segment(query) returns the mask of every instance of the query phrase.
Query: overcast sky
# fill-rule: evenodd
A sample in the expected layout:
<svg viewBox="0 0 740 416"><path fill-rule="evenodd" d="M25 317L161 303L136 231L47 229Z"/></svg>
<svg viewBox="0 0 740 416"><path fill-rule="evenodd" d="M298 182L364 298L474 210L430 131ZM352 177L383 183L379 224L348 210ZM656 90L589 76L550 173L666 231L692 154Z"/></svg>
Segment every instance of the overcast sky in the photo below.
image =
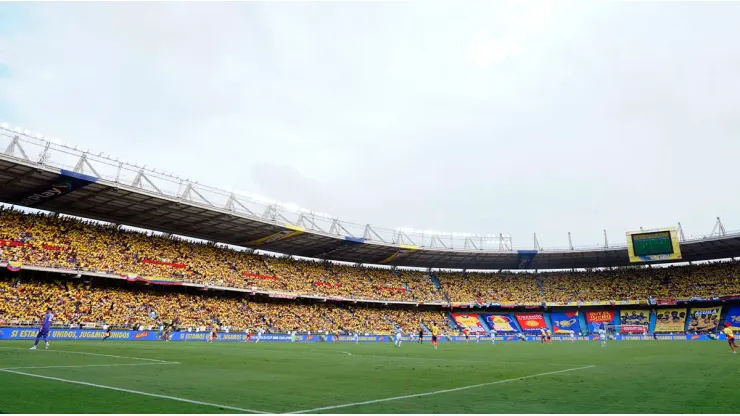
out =
<svg viewBox="0 0 740 416"><path fill-rule="evenodd" d="M601 244L605 228L613 242L624 242L624 231L682 224L688 235L709 234L718 215L729 229L740 229L740 194L738 190L740 139L740 3L675 3L425 2L414 3L52 3L0 4L0 119L87 148L197 179L202 183L262 195L358 223L457 232L511 234L518 248L531 248L534 231L543 246L567 246L567 232L571 230L575 246Z"/></svg>

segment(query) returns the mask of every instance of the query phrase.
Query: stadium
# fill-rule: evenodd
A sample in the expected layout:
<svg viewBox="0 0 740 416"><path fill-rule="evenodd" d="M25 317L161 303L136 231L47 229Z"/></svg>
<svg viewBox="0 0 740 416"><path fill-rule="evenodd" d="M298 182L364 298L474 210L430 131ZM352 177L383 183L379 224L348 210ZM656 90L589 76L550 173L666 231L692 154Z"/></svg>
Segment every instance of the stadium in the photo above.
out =
<svg viewBox="0 0 740 416"><path fill-rule="evenodd" d="M740 4L534 1L465 3L423 2L212 2L9 3L0 5L0 413L19 414L199 414L724 413L736 408L734 386L739 375L735 332L740 330L740 233L728 227L738 219L737 167L740 52Z"/></svg>
<svg viewBox="0 0 740 416"><path fill-rule="evenodd" d="M722 327L740 325L740 284L737 279L740 235L726 232L720 221L711 235L687 241L679 230L656 231L670 243L652 243L652 253L641 252L634 233L631 244L557 250L513 250L504 237L455 241L421 236L362 227L273 205L260 206L259 201L171 177L2 127L6 150L0 157L1 201L8 204L0 214L3 276L0 288L2 379L12 392L3 399L11 411L76 412L88 405L80 399L48 407L25 407L25 388L52 388L61 395L85 395L85 389L97 389L89 405L102 401L121 412L418 412L422 397L436 412L488 412L488 396L529 389L547 391L504 411L544 412L543 399L574 387L604 395L600 406L615 412L681 410L673 407L638 409L623 402L640 403L646 393L660 397L660 391L646 392L644 387L669 370L704 379L703 368L725 365ZM27 353L48 304L55 314L49 349L41 358ZM589 399L558 404L557 411L588 412L594 395L583 394ZM700 398L706 409L721 409L722 388ZM622 375L631 381L625 388L603 390ZM299 384L307 377L320 377L326 382L314 387ZM440 348L430 346L433 327L439 336ZM598 348L605 333L609 349ZM256 249L288 256L257 254ZM610 403L607 394L615 394L621 399ZM690 353L692 367L682 365ZM397 348L395 334L403 334ZM679 260L689 265L669 266ZM280 395L289 387L290 397Z"/></svg>

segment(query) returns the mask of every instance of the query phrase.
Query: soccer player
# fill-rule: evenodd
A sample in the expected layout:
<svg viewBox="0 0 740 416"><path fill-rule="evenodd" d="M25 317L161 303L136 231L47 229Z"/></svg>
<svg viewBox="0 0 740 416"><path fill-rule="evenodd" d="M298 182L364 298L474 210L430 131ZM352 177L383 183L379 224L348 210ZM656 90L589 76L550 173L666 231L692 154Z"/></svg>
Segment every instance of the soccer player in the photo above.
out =
<svg viewBox="0 0 740 416"><path fill-rule="evenodd" d="M104 325L104 332L105 330L103 341L104 341L110 337L111 335L111 329L108 325Z"/></svg>
<svg viewBox="0 0 740 416"><path fill-rule="evenodd" d="M495 338L497 334L497 331L493 327L490 331L490 337L491 343L495 345Z"/></svg>
<svg viewBox="0 0 740 416"><path fill-rule="evenodd" d="M477 332L475 336L476 338L476 343L479 343L480 339L480 334L478 333Z"/></svg>
<svg viewBox="0 0 740 416"><path fill-rule="evenodd" d="M550 329L549 328L545 330L546 336L546 340L547 344L551 344L552 342L552 333Z"/></svg>
<svg viewBox="0 0 740 416"><path fill-rule="evenodd" d="M419 334L418 343L422 344L423 343L424 331L423 327L420 327L419 332Z"/></svg>
<svg viewBox="0 0 740 416"><path fill-rule="evenodd" d="M257 331L257 336L255 342L256 343L258 343L262 338L263 333L264 335L264 330L263 328L259 328Z"/></svg>
<svg viewBox="0 0 740 416"><path fill-rule="evenodd" d="M607 342L607 338L605 329L603 327L598 330L599 338L600 338L602 347L605 347Z"/></svg>
<svg viewBox="0 0 740 416"><path fill-rule="evenodd" d="M465 342L468 343L469 341L469 332L468 328L464 328L463 331L463 333L465 337Z"/></svg>
<svg viewBox="0 0 740 416"><path fill-rule="evenodd" d="M431 340L433 346L436 351L438 347L438 338L440 331L436 324L432 324L432 329L431 327L432 335Z"/></svg>
<svg viewBox="0 0 740 416"><path fill-rule="evenodd" d="M291 333L291 342L293 342L293 343L297 341L297 331L295 330L294 329Z"/></svg>
<svg viewBox="0 0 740 416"><path fill-rule="evenodd" d="M217 339L218 338L218 334L217 333L218 329L217 326L214 325L209 338L208 337L208 342L211 343Z"/></svg>
<svg viewBox="0 0 740 416"><path fill-rule="evenodd" d="M47 311L44 317L41 327L38 332L34 344L30 349L35 350L41 338L43 338L45 345L45 349L48 349L49 345L48 338L53 320L53 316L51 308L47 308Z"/></svg>
<svg viewBox="0 0 740 416"><path fill-rule="evenodd" d="M394 345L399 348L401 347L402 339L402 334L400 328L396 333L394 341Z"/></svg>
<svg viewBox="0 0 740 416"><path fill-rule="evenodd" d="M575 337L575 332L572 330L569 331L570 338L573 344L574 343L575 343L576 338Z"/></svg>
<svg viewBox="0 0 740 416"><path fill-rule="evenodd" d="M544 329L539 330L541 331L540 336L541 340L541 344L545 344L546 342L546 333Z"/></svg>
<svg viewBox="0 0 740 416"><path fill-rule="evenodd" d="M356 330L353 335L353 340L357 345L359 342L359 334Z"/></svg>
<svg viewBox="0 0 740 416"><path fill-rule="evenodd" d="M738 347L735 342L734 332L731 327L730 323L726 323L723 332L726 335L728 342L733 354L736 354L736 348ZM38 337L37 340L38 342Z"/></svg>

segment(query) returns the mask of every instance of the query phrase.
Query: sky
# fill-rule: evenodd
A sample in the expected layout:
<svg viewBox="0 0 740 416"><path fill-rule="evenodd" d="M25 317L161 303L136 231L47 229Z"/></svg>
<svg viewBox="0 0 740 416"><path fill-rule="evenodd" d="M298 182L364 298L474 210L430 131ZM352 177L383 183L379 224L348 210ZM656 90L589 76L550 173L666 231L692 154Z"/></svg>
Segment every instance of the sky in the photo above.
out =
<svg viewBox="0 0 740 416"><path fill-rule="evenodd" d="M358 224L482 234L509 233L516 248L531 248L533 232L543 247L567 247L569 231L576 247L601 244L606 229L611 243L623 243L625 231L682 225L687 236L709 234L718 215L728 230L740 229L740 192L735 191L740 138L740 3L718 2L464 2L423 2L69 3L0 3L0 120L61 140L226 189L266 196Z"/></svg>

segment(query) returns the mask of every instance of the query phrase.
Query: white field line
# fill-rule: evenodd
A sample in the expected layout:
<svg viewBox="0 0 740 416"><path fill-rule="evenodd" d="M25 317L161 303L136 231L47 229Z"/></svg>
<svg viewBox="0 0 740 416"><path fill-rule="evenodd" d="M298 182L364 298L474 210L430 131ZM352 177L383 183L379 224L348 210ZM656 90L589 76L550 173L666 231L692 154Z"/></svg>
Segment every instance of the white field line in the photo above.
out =
<svg viewBox="0 0 740 416"><path fill-rule="evenodd" d="M162 363L173 364L180 364L177 362L146 358L105 354L64 350L44 349L41 350L35 350L37 354L39 351L49 352L75 354L95 356L114 358L123 359L127 359L147 361ZM0 346L0 348L4 349L21 350L28 350L28 348L8 347L4 347Z"/></svg>
<svg viewBox="0 0 740 416"><path fill-rule="evenodd" d="M468 363L480 363L489 365L497 363L495 361L458 359L450 358L432 358L424 357L404 356L400 355L396 356L386 355L375 355L351 353L344 351L335 352L331 351L322 352L316 351L311 352L301 352L307 354L330 355L335 355L339 353L349 356L358 357L365 357L404 360L440 361L443 362ZM527 361L507 360L506 363L531 363L531 361ZM555 363L538 363L539 366L552 365L556 366L561 364Z"/></svg>
<svg viewBox="0 0 740 416"><path fill-rule="evenodd" d="M596 367L593 365L579 367L556 371L548 372L513 378L478 384L449 389L435 391L424 393L415 394L386 398L346 404L322 407L318 408L289 412L290 414L313 413L321 411L337 409L365 405L392 401L418 397L422 397L471 389L521 380L542 376L558 374L582 370Z"/></svg>
<svg viewBox="0 0 740 416"><path fill-rule="evenodd" d="M0 371L10 373L32 377L68 383L81 385L103 389L111 390L128 393L182 402L199 405L231 410L248 413L263 414L269 413L260 411L224 405L187 399L171 396L161 395L109 386L78 381L40 375L12 370L4 369Z"/></svg>
<svg viewBox="0 0 740 416"><path fill-rule="evenodd" d="M34 369L42 369L65 368L77 368L100 367L106 367L129 366L144 366L161 365L165 365L180 364L173 362L153 362L149 363L136 363L114 364L100 364L78 365L69 365L47 366L38 366L18 367L0 368L0 370L11 370Z"/></svg>

